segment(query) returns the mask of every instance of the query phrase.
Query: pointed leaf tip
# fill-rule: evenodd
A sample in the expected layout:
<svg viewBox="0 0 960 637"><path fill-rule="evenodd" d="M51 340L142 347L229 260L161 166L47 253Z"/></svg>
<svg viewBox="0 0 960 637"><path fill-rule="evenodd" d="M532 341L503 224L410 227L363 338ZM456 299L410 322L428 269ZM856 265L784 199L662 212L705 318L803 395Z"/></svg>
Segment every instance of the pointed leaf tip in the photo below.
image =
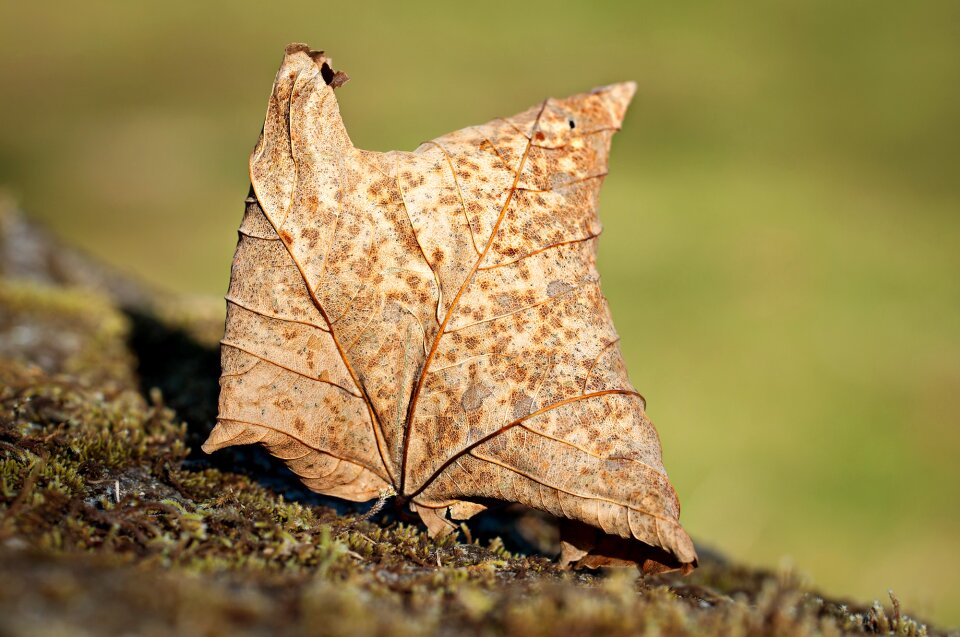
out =
<svg viewBox="0 0 960 637"><path fill-rule="evenodd" d="M637 87L636 82L632 81L628 81L605 86L593 91L602 96L614 119L617 126L621 125L626 113L627 109L635 94Z"/></svg>
<svg viewBox="0 0 960 637"><path fill-rule="evenodd" d="M291 43L286 46L284 51L287 56L292 55L298 53L310 53L311 51L310 47L304 43Z"/></svg>
<svg viewBox="0 0 960 637"><path fill-rule="evenodd" d="M210 454L218 450L231 445L230 441L234 436L227 432L225 426L221 423L217 423L209 434L206 440L200 447L204 453Z"/></svg>

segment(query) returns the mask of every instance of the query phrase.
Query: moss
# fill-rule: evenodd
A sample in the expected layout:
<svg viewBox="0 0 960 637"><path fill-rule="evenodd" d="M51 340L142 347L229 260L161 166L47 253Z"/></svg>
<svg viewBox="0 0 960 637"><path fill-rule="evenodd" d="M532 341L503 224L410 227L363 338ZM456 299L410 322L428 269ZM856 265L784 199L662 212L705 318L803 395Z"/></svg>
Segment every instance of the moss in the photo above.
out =
<svg viewBox="0 0 960 637"><path fill-rule="evenodd" d="M74 381L111 391L122 386L130 386L133 378L131 353L124 347L124 339L128 331L128 320L104 297L91 291L0 280L0 305L5 309L0 318L0 357L32 363L46 370L69 374Z"/></svg>
<svg viewBox="0 0 960 637"><path fill-rule="evenodd" d="M720 634L768 635L939 634L904 615L894 597L888 606L847 604L821 598L809 584L789 574L775 574L728 563L708 554L694 575L638 578L633 571L561 572L547 554L555 536L547 519L515 510L481 517L472 527L476 533L431 540L408 513L388 507L377 515L306 492L286 471L254 450L239 449L210 458L191 452L213 422L216 398L217 352L206 336L219 330L219 316L204 310L192 319L186 305L164 317L143 307L122 313L109 298L80 290L0 281L0 634L368 635L473 634L483 635L630 634L687 635Z"/></svg>

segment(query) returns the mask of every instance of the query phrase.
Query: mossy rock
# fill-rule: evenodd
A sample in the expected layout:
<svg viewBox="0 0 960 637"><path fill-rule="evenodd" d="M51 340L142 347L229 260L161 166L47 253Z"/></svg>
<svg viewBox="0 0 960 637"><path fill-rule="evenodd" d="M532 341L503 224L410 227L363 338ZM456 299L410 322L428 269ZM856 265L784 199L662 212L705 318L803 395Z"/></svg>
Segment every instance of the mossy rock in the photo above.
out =
<svg viewBox="0 0 960 637"><path fill-rule="evenodd" d="M550 519L515 510L486 515L458 536L432 541L410 515L387 506L376 514L306 492L286 470L256 450L240 449L209 458L195 452L215 418L218 365L216 338L223 325L217 311L148 291L59 245L17 215L0 211L0 386L0 635L420 635L424 634L543 635L578 634L741 635L945 634L903 615L897 604L864 606L823 599L810 584L789 573L772 573L734 565L701 548L704 564L691 576L640 577L635 571L573 572L559 570L550 554L556 539ZM27 243L37 259L14 254Z"/></svg>

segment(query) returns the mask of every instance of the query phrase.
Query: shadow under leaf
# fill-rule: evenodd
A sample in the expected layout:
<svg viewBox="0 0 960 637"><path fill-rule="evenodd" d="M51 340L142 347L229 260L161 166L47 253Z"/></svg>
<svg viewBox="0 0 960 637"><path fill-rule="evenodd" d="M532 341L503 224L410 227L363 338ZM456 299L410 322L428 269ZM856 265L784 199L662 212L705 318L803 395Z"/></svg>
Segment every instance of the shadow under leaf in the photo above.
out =
<svg viewBox="0 0 960 637"><path fill-rule="evenodd" d="M233 446L208 456L199 449L215 424L218 408L220 365L219 347L199 343L187 330L172 326L141 310L127 308L125 313L132 325L128 344L138 361L138 374L141 392L147 397L155 387L161 392L164 404L174 410L187 423L186 443L190 450L183 467L190 469L215 468L219 470L247 475L263 486L291 501L331 508L342 514L366 510L370 505L352 503L314 493L303 486L299 479L258 445Z"/></svg>

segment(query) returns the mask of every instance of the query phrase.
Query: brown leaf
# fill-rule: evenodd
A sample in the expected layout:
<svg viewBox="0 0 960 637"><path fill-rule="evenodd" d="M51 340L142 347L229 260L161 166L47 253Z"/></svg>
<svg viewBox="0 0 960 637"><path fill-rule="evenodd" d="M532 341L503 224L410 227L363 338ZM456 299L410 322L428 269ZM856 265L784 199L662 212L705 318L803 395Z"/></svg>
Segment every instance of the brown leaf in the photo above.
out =
<svg viewBox="0 0 960 637"><path fill-rule="evenodd" d="M364 502L392 489L418 511L432 533L445 533L454 526L447 516L470 517L491 500L518 502L650 546L659 568L689 566L697 561L692 543L678 522L679 504L662 465L658 435L644 412L644 400L629 382L595 266L598 191L606 171L609 145L635 89L634 83L615 84L561 100L549 99L523 113L445 135L410 152L372 152L354 148L341 120L334 90L347 76L333 71L329 59L303 45L290 45L276 78L261 137L249 161L253 193L247 202L229 288L218 423L203 448L207 453L229 445L262 443L317 492ZM584 549L581 531L577 553L599 555L605 542L592 539Z"/></svg>

